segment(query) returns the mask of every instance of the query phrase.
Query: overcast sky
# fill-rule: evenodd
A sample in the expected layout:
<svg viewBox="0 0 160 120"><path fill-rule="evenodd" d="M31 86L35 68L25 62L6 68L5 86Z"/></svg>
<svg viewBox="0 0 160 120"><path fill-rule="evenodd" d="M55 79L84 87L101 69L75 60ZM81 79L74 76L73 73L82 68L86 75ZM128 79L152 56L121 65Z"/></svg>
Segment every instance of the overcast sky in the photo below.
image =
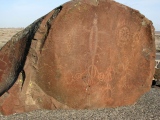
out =
<svg viewBox="0 0 160 120"><path fill-rule="evenodd" d="M0 0L0 28L9 27L26 27L37 19L51 11L51 10L68 1L70 0ZM124 4L138 10L143 14L149 19L153 21L154 26L157 31L160 31L160 0L114 0L120 3Z"/></svg>

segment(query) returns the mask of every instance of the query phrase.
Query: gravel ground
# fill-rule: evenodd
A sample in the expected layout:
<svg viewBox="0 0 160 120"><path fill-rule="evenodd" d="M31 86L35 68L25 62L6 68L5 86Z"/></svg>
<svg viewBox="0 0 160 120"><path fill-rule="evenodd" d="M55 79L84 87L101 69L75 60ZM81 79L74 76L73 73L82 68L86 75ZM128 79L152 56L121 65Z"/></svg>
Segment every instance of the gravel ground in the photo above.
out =
<svg viewBox="0 0 160 120"><path fill-rule="evenodd" d="M27 113L19 114L15 114L8 116L4 116L0 115L0 120L160 120L160 88L152 88L149 92L142 96L136 104L130 106L115 108L111 108L92 110L38 110Z"/></svg>

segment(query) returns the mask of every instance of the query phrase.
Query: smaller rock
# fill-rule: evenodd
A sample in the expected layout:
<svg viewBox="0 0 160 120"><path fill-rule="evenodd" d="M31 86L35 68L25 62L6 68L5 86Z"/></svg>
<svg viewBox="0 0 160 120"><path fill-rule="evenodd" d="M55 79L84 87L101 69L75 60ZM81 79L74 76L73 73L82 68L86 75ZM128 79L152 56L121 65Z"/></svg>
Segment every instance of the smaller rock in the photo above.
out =
<svg viewBox="0 0 160 120"><path fill-rule="evenodd" d="M158 63L157 68L160 68L160 63Z"/></svg>
<svg viewBox="0 0 160 120"><path fill-rule="evenodd" d="M155 68L155 72L154 77L157 81L158 80L160 79L160 69Z"/></svg>
<svg viewBox="0 0 160 120"><path fill-rule="evenodd" d="M160 69L157 69L158 68L158 65L157 68L155 68L155 74L154 75L155 80L153 80L153 82L152 82L152 86L157 86L160 87ZM159 64L158 64L159 65Z"/></svg>
<svg viewBox="0 0 160 120"><path fill-rule="evenodd" d="M156 82L156 86L160 87L160 80L157 80Z"/></svg>

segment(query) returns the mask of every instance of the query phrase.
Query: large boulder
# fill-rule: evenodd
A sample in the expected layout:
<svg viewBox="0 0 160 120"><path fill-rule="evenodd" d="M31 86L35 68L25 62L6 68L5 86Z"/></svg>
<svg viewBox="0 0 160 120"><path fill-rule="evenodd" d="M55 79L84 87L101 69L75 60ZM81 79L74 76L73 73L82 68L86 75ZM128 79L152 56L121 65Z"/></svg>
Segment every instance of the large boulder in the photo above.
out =
<svg viewBox="0 0 160 120"><path fill-rule="evenodd" d="M155 56L155 52L154 29L151 22L137 11L128 7L110 0L74 0L76 1L71 1L55 9L32 24L21 32L14 36L0 51L0 109L3 114L9 114L34 110L37 109L89 109L98 108L115 107L133 104L145 93L150 90L151 85L154 72Z"/></svg>

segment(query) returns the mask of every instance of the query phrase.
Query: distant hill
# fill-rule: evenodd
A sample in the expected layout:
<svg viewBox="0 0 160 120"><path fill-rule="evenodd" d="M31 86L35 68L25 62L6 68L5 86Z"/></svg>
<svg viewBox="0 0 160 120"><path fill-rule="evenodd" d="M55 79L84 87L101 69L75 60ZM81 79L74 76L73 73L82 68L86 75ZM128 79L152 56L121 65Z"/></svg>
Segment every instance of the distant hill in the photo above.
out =
<svg viewBox="0 0 160 120"><path fill-rule="evenodd" d="M155 35L160 35L160 31L155 31Z"/></svg>

